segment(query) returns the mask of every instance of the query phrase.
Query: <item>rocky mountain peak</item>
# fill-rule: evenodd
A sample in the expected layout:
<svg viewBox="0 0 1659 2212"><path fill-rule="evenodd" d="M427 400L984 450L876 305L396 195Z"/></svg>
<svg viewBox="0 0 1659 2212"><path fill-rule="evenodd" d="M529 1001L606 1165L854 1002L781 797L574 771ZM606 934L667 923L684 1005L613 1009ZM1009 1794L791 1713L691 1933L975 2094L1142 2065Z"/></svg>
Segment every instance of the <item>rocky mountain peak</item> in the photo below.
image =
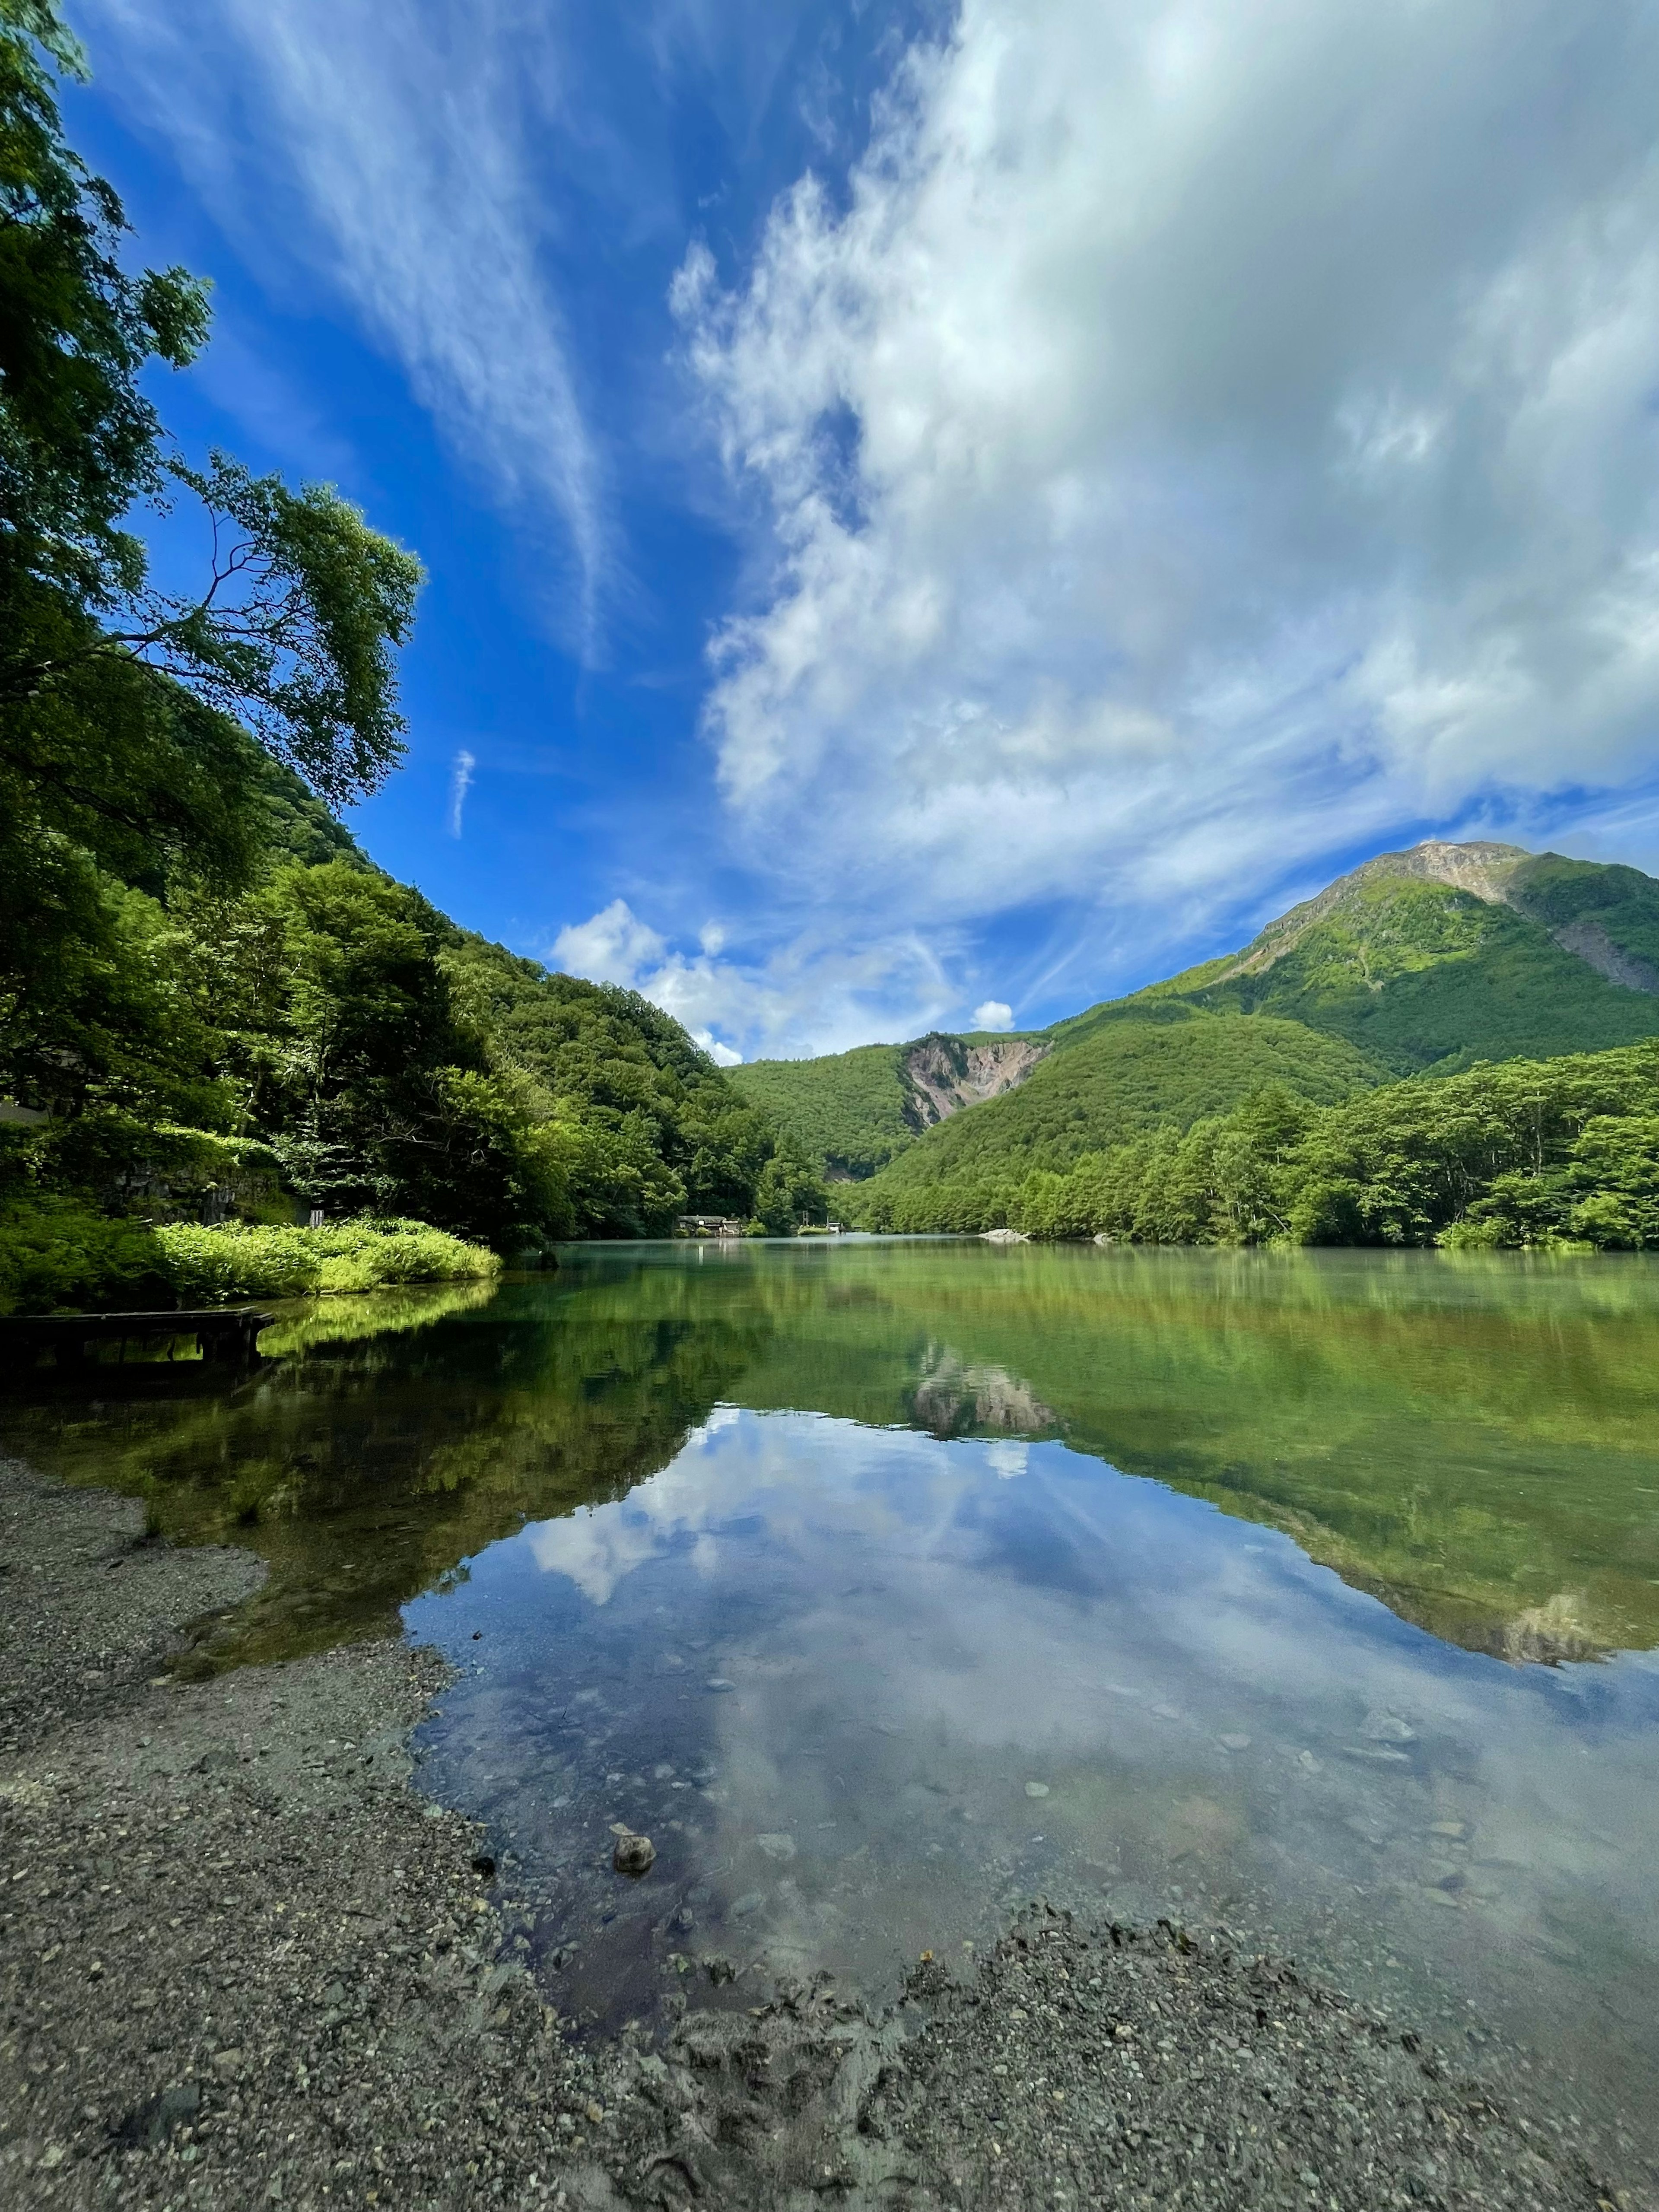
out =
<svg viewBox="0 0 1659 2212"><path fill-rule="evenodd" d="M1516 868L1533 857L1525 848L1491 841L1451 842L1430 838L1410 848L1375 856L1267 925L1216 981L1237 974L1259 973L1285 957L1312 927L1380 881L1393 878L1438 883L1471 894L1489 904L1510 904L1508 885Z"/></svg>

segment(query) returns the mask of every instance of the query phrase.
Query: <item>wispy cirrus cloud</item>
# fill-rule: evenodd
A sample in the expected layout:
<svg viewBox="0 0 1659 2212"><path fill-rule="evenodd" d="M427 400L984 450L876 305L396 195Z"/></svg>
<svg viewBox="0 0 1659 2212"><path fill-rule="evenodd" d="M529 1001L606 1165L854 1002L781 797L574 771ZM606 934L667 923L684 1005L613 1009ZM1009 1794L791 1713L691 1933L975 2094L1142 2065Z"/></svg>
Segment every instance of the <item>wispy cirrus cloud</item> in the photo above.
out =
<svg viewBox="0 0 1659 2212"><path fill-rule="evenodd" d="M563 313L548 270L557 218L536 157L536 141L558 124L558 22L507 0L87 0L82 13L102 78L145 130L167 141L194 187L254 267L324 277L377 346L393 357L452 446L507 504L556 518L569 554L564 622L578 649L595 651L618 559L602 452L585 415Z"/></svg>
<svg viewBox="0 0 1659 2212"><path fill-rule="evenodd" d="M468 749L461 748L455 754L452 762L449 792L448 829L452 837L459 839L463 832L463 820L465 801L474 779L477 764L476 757Z"/></svg>

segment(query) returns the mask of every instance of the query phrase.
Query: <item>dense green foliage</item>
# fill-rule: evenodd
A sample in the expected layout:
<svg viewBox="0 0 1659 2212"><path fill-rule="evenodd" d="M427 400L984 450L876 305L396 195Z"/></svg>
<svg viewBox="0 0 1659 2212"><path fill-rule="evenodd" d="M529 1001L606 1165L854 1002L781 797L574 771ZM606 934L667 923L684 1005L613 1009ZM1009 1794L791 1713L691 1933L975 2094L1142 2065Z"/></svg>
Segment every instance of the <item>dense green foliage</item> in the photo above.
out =
<svg viewBox="0 0 1659 2212"><path fill-rule="evenodd" d="M1420 872L1415 854L1384 856L1273 924L1247 949L1054 1025L1048 1054L1021 1089L960 1112L916 1140L846 1203L861 1225L902 1230L965 1230L1006 1224L1023 1179L1036 1167L1058 1173L1085 1153L1106 1153L1155 1128L1175 1135L1272 1084L1322 1104L1389 1077L1425 1072L1440 1079L1486 1061L1558 1057L1632 1044L1659 1033L1659 884L1638 871L1485 846L1473 848L1494 893L1487 899ZM856 1102L839 1079L842 1059L794 1066L788 1108L799 1125L810 1126L817 1070L851 1123Z"/></svg>
<svg viewBox="0 0 1659 2212"><path fill-rule="evenodd" d="M1080 1157L1164 1126L1186 1127L1202 1117L1227 1110L1271 1084L1322 1103L1343 1098L1375 1079L1376 1071L1351 1045L1272 1018L1201 1017L1173 1006L1144 1010L1142 1018L1103 1024L1039 1063L1024 1085L941 1123L873 1181L845 1194L849 1217L862 1227L896 1231L969 1230L1004 1224L1018 1189L1034 1170L1061 1170Z"/></svg>
<svg viewBox="0 0 1659 2212"><path fill-rule="evenodd" d="M88 1200L52 1193L36 1193L0 1206L0 1314L100 1310L138 1311L176 1304L161 1245L149 1223L106 1213Z"/></svg>
<svg viewBox="0 0 1659 2212"><path fill-rule="evenodd" d="M781 1147L769 1119L746 1102L675 1021L635 994L548 972L475 936L453 932L442 962L457 1004L488 1042L493 1066L523 1085L534 1109L552 1118L565 1220L580 1234L664 1234L681 1212L763 1218L783 1234L799 1218L821 1218L824 1195L789 1146ZM784 1170L800 1170L798 1208L781 1218L775 1188Z"/></svg>
<svg viewBox="0 0 1659 2212"><path fill-rule="evenodd" d="M270 859L265 872L239 894L182 886L163 898L126 890L109 973L124 988L88 1013L83 1055L46 1091L13 1086L56 1111L47 1124L9 1136L0 1171L35 1192L74 1192L108 1209L188 1212L200 1194L234 1176L228 1149L251 1142L284 1189L331 1215L410 1215L510 1251L531 1253L558 1236L666 1235L681 1211L753 1217L780 1234L825 1209L817 1177L674 1022L633 994L556 975L456 928L416 891L380 875L284 771L270 769L259 792ZM260 1212L239 1191L237 1212Z"/></svg>
<svg viewBox="0 0 1659 2212"><path fill-rule="evenodd" d="M331 1216L404 1216L524 1254L562 1234L664 1234L679 1210L721 1211L786 1229L823 1203L809 1169L669 1019L634 996L558 977L463 933L416 892L375 871L326 810L374 788L402 752L392 655L409 634L421 570L329 489L255 478L222 454L195 467L168 445L144 380L155 364L187 367L207 336L206 291L183 270L131 274L120 203L64 141L57 87L80 61L49 0L0 0L0 1102L50 1119L0 1147L0 1197L18 1277L70 1303L171 1282L148 1226L191 1214L277 1225L300 1206ZM193 598L157 589L133 518L185 502L203 520L203 580Z"/></svg>
<svg viewBox="0 0 1659 2212"><path fill-rule="evenodd" d="M121 204L64 142L55 72L78 65L76 52L46 0L0 0L0 1023L6 1033L0 1084L47 1089L112 1030L165 1041L170 1025L164 959L155 949L128 957L146 922L128 900L187 882L228 886L245 880L258 854L258 782L271 755L291 762L334 803L374 788L402 750L392 654L409 634L421 570L328 488L253 478L222 454L198 469L169 447L143 380L151 363L182 369L198 355L209 327L205 289L182 270L129 272ZM180 549L189 510L200 522L201 583L183 597L155 586L132 517L144 508L173 510Z"/></svg>
<svg viewBox="0 0 1659 2212"><path fill-rule="evenodd" d="M0 1313L203 1307L240 1299L362 1291L389 1285L487 1279L501 1268L496 1254L418 1222L352 1221L319 1227L147 1221L103 1215L76 1200L46 1194L0 1212Z"/></svg>
<svg viewBox="0 0 1659 2212"><path fill-rule="evenodd" d="M1547 853L1528 858L1518 865L1509 882L1509 896L1522 912L1546 927L1585 941L1585 933L1599 938L1629 965L1631 981L1650 991L1659 990L1659 884L1641 872L1621 865L1587 863Z"/></svg>
<svg viewBox="0 0 1659 2212"><path fill-rule="evenodd" d="M1484 1066L1437 1083L1411 1078L1322 1110L1282 1091L1265 1092L1230 1115L1204 1119L1182 1134L1168 1128L1079 1164L1067 1174L1033 1174L1005 1204L1009 1225L1042 1237L1103 1236L1133 1243L1514 1247L1577 1245L1617 1249L1659 1249L1659 1044L1594 1054Z"/></svg>
<svg viewBox="0 0 1659 2212"><path fill-rule="evenodd" d="M904 1045L876 1044L808 1060L759 1060L731 1071L737 1089L788 1134L803 1153L837 1180L868 1178L908 1146L927 1124L915 1105L914 1088L906 1076Z"/></svg>

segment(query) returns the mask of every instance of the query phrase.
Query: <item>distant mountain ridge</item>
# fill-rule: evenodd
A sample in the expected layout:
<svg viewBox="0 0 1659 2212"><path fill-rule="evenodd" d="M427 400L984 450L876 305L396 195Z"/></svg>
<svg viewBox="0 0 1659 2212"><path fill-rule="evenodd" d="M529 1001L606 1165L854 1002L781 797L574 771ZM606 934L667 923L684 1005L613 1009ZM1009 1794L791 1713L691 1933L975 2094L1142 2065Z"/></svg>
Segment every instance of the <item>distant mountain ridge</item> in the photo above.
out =
<svg viewBox="0 0 1659 2212"><path fill-rule="evenodd" d="M1000 1038L942 1034L811 1060L759 1062L732 1071L735 1083L836 1177L904 1188L1003 1164L1010 1172L1065 1164L1159 1125L1178 1127L1231 1108L1269 1081L1323 1103L1401 1075L1454 1073L1476 1062L1603 1050L1659 1034L1659 883L1631 866L1578 861L1493 842L1432 841L1372 858L1268 924L1243 949L1035 1031Z"/></svg>

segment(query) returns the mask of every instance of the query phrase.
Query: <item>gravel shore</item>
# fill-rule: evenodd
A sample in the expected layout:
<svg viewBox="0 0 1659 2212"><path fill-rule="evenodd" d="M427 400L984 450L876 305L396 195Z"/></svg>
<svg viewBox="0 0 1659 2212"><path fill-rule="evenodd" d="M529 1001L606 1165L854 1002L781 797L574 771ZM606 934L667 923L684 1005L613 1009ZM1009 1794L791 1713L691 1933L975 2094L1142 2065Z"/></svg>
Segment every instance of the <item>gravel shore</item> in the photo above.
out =
<svg viewBox="0 0 1659 2212"><path fill-rule="evenodd" d="M1640 2177L1592 2166L1570 2117L1468 2077L1457 2059L1212 1933L1086 1928L1036 1907L961 1978L922 1961L902 2003L877 2015L830 1990L755 1986L714 1960L671 1974L666 2033L641 2027L606 2045L573 2040L504 1938L483 1832L413 1789L407 1732L444 1676L436 1658L389 1642L184 1684L167 1671L208 1623L258 1587L262 1569L241 1552L172 1550L147 1538L142 1507L104 1493L68 1491L0 1462L0 2202L21 2207L564 2207L592 2212L635 2207L933 2207L1480 2208L1480 2212L1645 2212L1657 2202Z"/></svg>

